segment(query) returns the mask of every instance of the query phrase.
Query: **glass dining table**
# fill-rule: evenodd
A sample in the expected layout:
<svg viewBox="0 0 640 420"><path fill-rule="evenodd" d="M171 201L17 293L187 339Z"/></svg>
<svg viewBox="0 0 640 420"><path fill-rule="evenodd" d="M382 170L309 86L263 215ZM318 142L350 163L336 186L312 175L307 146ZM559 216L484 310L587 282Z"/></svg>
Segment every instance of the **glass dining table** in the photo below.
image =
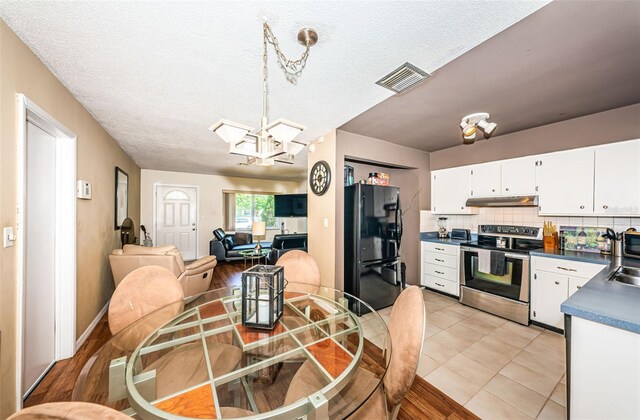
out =
<svg viewBox="0 0 640 420"><path fill-rule="evenodd" d="M356 411L373 393L381 383L387 369L391 350L388 331L382 317L364 302L339 290L293 283L289 283L286 289L283 315L272 330L245 328L241 322L241 296L239 287L216 289L166 306L147 315L116 334L89 359L76 382L73 393L73 400L103 404L142 419L219 418L292 419L303 417L312 418L343 418ZM371 312L360 317L348 309L359 303Z"/></svg>

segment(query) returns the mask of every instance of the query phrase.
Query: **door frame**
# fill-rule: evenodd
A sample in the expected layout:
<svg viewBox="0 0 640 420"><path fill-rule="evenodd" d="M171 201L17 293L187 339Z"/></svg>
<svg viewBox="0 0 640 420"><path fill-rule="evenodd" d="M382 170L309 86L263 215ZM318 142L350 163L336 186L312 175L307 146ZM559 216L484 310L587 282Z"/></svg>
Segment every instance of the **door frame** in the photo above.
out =
<svg viewBox="0 0 640 420"><path fill-rule="evenodd" d="M153 201L152 210L153 224L152 231L157 245L157 199L158 187L190 188L195 188L196 192L196 228L195 259L199 258L199 239L200 234L199 211L199 185L176 184L172 183L155 182L153 185Z"/></svg>
<svg viewBox="0 0 640 420"><path fill-rule="evenodd" d="M26 204L26 179L27 163L26 159L27 123L32 123L56 138L55 169L56 173L55 188L55 254L54 258L55 268L54 276L55 302L55 345L54 361L71 357L75 354L76 304L76 187L76 162L77 136L23 94L16 94L17 108L17 222L16 226L17 240L17 288L18 294L16 323L17 331L16 396L18 409L22 408L22 398L24 334L25 299L26 237L24 232Z"/></svg>

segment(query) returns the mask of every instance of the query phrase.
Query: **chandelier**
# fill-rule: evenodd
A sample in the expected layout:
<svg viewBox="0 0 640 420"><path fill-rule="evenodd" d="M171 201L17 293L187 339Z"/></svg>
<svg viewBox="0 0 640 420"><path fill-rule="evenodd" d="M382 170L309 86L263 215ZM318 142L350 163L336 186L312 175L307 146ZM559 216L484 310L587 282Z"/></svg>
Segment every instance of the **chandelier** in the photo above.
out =
<svg viewBox="0 0 640 420"><path fill-rule="evenodd" d="M278 41L266 21L263 24L263 81L262 104L262 117L259 129L223 119L208 128L229 144L229 153L238 155L247 156L247 164L253 164L261 166L272 166L277 162L292 164L296 155L306 147L307 143L295 139L306 127L284 119L278 119L272 122L268 121L268 87L267 56L268 44L273 45L280 66L285 72L289 81L294 82L304 69L311 47L317 43L318 36L315 30L308 28L300 29L297 38L299 43L305 46L305 50L300 58L296 60L288 60L279 47Z"/></svg>

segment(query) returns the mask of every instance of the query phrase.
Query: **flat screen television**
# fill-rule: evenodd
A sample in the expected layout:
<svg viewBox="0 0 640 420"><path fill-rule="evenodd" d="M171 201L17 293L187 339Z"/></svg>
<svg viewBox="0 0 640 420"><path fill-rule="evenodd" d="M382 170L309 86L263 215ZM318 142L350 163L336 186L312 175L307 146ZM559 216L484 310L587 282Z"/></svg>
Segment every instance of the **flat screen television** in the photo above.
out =
<svg viewBox="0 0 640 420"><path fill-rule="evenodd" d="M274 197L275 217L307 217L307 194L283 194L281 195L275 195Z"/></svg>

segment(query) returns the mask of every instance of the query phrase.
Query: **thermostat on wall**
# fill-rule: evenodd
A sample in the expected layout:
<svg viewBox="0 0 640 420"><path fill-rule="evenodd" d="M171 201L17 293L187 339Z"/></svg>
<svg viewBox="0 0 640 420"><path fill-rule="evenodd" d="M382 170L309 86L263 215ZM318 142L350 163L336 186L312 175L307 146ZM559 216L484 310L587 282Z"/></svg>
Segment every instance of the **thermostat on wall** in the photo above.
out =
<svg viewBox="0 0 640 420"><path fill-rule="evenodd" d="M87 181L82 180L78 180L77 183L77 198L82 199L90 200L92 197L92 189L91 185L92 184Z"/></svg>

